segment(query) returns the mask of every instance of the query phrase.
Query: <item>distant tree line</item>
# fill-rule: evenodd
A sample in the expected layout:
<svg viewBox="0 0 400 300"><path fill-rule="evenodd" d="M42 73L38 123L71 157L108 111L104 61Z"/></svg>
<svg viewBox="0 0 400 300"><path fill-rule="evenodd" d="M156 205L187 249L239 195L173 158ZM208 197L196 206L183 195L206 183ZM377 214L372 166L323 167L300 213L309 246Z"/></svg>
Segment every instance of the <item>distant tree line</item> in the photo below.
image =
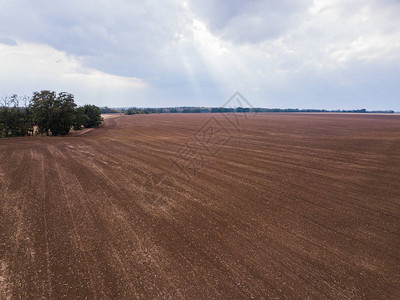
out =
<svg viewBox="0 0 400 300"><path fill-rule="evenodd" d="M6 96L1 99L0 114L0 137L7 137L30 136L36 134L43 134L56 136L68 134L72 127L75 131L84 128L91 128L98 127L102 124L101 109L93 105L87 105L79 107L75 104L73 94L62 92L57 95L55 91L43 90L39 92L34 92L32 97L19 97L15 94L11 96Z"/></svg>
<svg viewBox="0 0 400 300"><path fill-rule="evenodd" d="M107 106L103 107L100 108L102 114L120 113L121 113L121 110L116 108L110 108Z"/></svg>
<svg viewBox="0 0 400 300"><path fill-rule="evenodd" d="M286 109L272 108L253 108L251 109L247 109L247 111L254 112L295 112L308 113L306 112L313 113L394 113L394 111L392 110L383 110L369 111L365 109L345 110L339 110L341 109L336 110L314 109L304 109L290 108Z"/></svg>
<svg viewBox="0 0 400 300"><path fill-rule="evenodd" d="M369 111L365 109L345 110L336 110L314 109L305 109L289 108L285 109L275 108L251 108L239 107L235 108L223 107L177 107L155 108L139 108L135 107L127 108L111 108L105 107L101 109L102 113L123 113L127 115L141 114L164 113L247 113L254 112L287 113L394 113L394 110L388 110L380 111L382 110Z"/></svg>
<svg viewBox="0 0 400 300"><path fill-rule="evenodd" d="M148 109L141 109L137 108L133 107L135 108L129 108L124 111L124 112L126 115L143 114L160 113L162 112L155 109L146 108Z"/></svg>

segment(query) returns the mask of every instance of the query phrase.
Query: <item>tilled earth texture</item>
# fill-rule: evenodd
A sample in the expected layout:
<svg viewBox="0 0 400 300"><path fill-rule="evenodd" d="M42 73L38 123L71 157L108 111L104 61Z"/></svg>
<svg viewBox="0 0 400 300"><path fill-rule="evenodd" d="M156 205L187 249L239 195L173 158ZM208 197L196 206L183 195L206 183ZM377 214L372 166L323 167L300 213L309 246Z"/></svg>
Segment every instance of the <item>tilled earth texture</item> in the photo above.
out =
<svg viewBox="0 0 400 300"><path fill-rule="evenodd" d="M0 299L165 299L253 299L400 299L400 115L309 114L173 114L118 116L107 118L101 128L63 137L33 137L0 139Z"/></svg>

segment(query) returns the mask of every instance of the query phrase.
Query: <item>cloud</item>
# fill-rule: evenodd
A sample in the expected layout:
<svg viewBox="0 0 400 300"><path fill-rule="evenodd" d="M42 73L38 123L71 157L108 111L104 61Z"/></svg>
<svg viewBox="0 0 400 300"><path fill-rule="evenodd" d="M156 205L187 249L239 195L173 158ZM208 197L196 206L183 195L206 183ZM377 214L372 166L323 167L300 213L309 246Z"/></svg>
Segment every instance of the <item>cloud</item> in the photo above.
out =
<svg viewBox="0 0 400 300"><path fill-rule="evenodd" d="M210 0L202 1L190 1L191 6L198 16L206 22L212 32L224 39L230 40L237 43L257 43L279 37L301 20L302 15L306 12L308 7L312 4L312 0L305 0L293 1L289 0L271 1L249 0L251 1L229 0L216 1Z"/></svg>
<svg viewBox="0 0 400 300"><path fill-rule="evenodd" d="M400 30L400 3L396 0L328 0L274 1L256 0L186 1L166 0L161 3L153 0L139 1L56 1L43 0L34 2L24 0L3 1L0 14L0 46L9 46L7 63L23 49L30 58L28 65L35 61L43 62L31 69L15 60L15 65L5 64L14 77L3 76L3 92L18 92L35 81L41 89L56 83L86 94L84 98L105 103L108 99L118 100L118 106L222 105L237 89L255 106L276 107L314 107L392 109L400 110L399 96ZM14 78L28 78L27 74L46 65L50 66L23 82ZM56 56L61 53L61 64L51 55L43 55L44 48ZM55 74L50 71L57 65L62 65ZM102 83L100 89L93 88L97 81ZM5 74L5 65L0 65L1 74ZM103 90L103 98L97 90ZM46 72L53 75L44 76Z"/></svg>
<svg viewBox="0 0 400 300"><path fill-rule="evenodd" d="M105 71L122 75L142 77L151 75L151 67L165 64L164 59L158 55L170 43L176 39L176 35L184 32L186 21L181 11L181 6L172 1L165 1L162 6L152 1L97 1L91 0L83 2L75 0L57 2L45 0L39 2L19 1L19 6L9 1L3 4L2 10L8 12L0 19L0 24L3 31L16 38L27 42L47 44L58 50L87 58L84 63L91 66L100 67ZM146 64L146 71L140 66L144 60ZM129 67L124 69L124 65Z"/></svg>
<svg viewBox="0 0 400 300"><path fill-rule="evenodd" d="M112 99L113 103L118 105L118 95L129 93L135 94L149 87L143 80L132 77L124 77L102 72L101 71L83 66L81 58L72 56L46 45L21 43L16 46L4 45L0 44L0 63L1 67L0 80L0 88L3 90L9 90L13 87L23 93L29 95L34 91L45 89L55 90L59 92L66 91L73 93L77 96L78 102L93 101L102 102L105 104Z"/></svg>
<svg viewBox="0 0 400 300"><path fill-rule="evenodd" d="M3 44L13 46L17 46L17 42L11 39L7 38L0 38L0 44Z"/></svg>

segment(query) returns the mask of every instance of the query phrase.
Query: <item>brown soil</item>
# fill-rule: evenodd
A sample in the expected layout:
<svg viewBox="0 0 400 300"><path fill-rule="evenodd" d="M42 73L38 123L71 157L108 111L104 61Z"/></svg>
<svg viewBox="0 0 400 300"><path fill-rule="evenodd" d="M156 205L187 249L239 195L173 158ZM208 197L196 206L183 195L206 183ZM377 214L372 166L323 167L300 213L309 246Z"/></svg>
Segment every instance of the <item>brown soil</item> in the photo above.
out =
<svg viewBox="0 0 400 300"><path fill-rule="evenodd" d="M190 298L194 299L213 298L272 298L357 299L400 298L400 116L320 114L261 114L244 116L208 114L125 115L106 119L105 126L78 136L58 137L31 137L0 140L0 298L47 299L110 298Z"/></svg>

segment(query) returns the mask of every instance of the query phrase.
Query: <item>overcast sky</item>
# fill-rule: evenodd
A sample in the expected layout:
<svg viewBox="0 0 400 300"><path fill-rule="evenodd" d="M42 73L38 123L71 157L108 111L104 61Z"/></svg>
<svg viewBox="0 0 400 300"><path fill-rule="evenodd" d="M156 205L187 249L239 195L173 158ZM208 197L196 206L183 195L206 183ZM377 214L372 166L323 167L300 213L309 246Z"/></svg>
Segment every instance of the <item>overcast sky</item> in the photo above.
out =
<svg viewBox="0 0 400 300"><path fill-rule="evenodd" d="M0 96L14 93L31 95L33 91L47 89L74 93L78 104L92 103L101 106L119 107L126 106L152 107L167 106L221 106L237 90L255 107L350 109L359 108L400 110L400 0L280 0L273 1L251 0L218 0L108 1L0 0Z"/></svg>

